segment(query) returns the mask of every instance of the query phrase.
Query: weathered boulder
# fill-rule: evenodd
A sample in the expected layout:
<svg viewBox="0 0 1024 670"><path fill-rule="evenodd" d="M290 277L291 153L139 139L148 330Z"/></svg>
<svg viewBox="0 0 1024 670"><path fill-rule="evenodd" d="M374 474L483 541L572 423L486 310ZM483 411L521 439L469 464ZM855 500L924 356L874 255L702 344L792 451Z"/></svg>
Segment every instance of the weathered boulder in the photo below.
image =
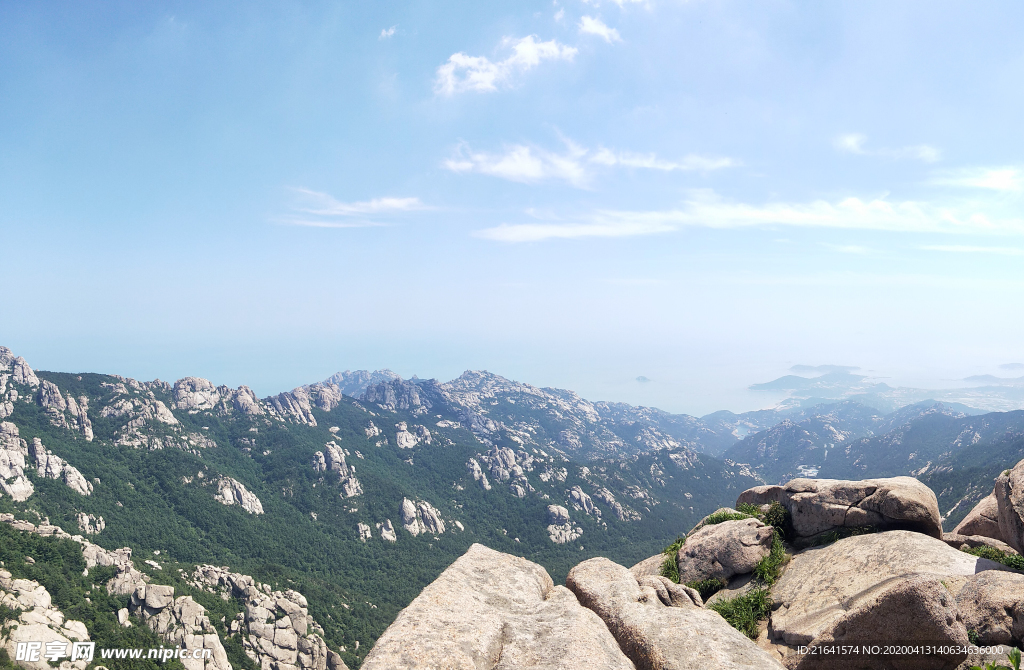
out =
<svg viewBox="0 0 1024 670"><path fill-rule="evenodd" d="M210 659L180 658L186 670L232 670L225 649L203 606L193 600L191 596L181 596L175 599L173 587L161 585L141 585L129 600L129 611L140 616L147 626L165 641L181 649L210 649Z"/></svg>
<svg viewBox="0 0 1024 670"><path fill-rule="evenodd" d="M945 543L950 546L958 549L984 547L989 547L1008 554L1018 554L1017 551L1004 542L995 538L979 535L974 535L968 536L949 533L944 533L942 538Z"/></svg>
<svg viewBox="0 0 1024 670"><path fill-rule="evenodd" d="M953 530L954 534L968 536L977 535L1003 540L999 526L998 513L998 501L994 492L979 502Z"/></svg>
<svg viewBox="0 0 1024 670"><path fill-rule="evenodd" d="M997 500L999 527L1001 535L1001 539L1021 553L1024 553L1024 459L1011 470L1002 474L996 479L994 493Z"/></svg>
<svg viewBox="0 0 1024 670"><path fill-rule="evenodd" d="M474 544L404 609L379 639L361 666L365 670L408 670L417 669L476 670L480 668L503 670L526 668L561 670L633 670L633 664L625 657L606 627L594 613L580 606L573 594L564 587L554 586L546 571L537 564Z"/></svg>
<svg viewBox="0 0 1024 670"><path fill-rule="evenodd" d="M654 584L655 578L644 578L642 585L628 569L605 558L593 558L574 567L569 573L567 584L582 604L597 613L605 623L623 650L639 670L679 670L693 668L735 669L740 668L777 669L782 667L763 650L731 626L718 614L697 605L685 591L665 578L658 580L665 589L664 595Z"/></svg>
<svg viewBox="0 0 1024 670"><path fill-rule="evenodd" d="M779 502L790 512L794 532L800 537L807 538L841 527L877 526L884 528L911 530L938 538L942 537L941 519L935 494L928 487L910 476L857 481L796 478L782 486L762 486L749 489L738 497L737 504L750 503L757 505Z"/></svg>
<svg viewBox="0 0 1024 670"><path fill-rule="evenodd" d="M945 581L954 588L968 577L984 570L1004 570L1006 566L953 549L941 541L922 534L908 531L890 531L873 534L856 536L837 541L829 546L806 550L795 555L772 591L774 603L770 626L772 636L791 645L807 644L825 633L839 634L833 626L856 610L860 603L874 596L891 585L919 575Z"/></svg>
<svg viewBox="0 0 1024 670"><path fill-rule="evenodd" d="M980 645L998 645L1024 641L1024 574L1001 571L985 571L969 578L956 598L965 626L977 633Z"/></svg>
<svg viewBox="0 0 1024 670"><path fill-rule="evenodd" d="M421 533L439 535L445 532L446 526L438 510L426 501L413 501L403 498L400 508L400 512L403 527L411 534L415 536Z"/></svg>
<svg viewBox="0 0 1024 670"><path fill-rule="evenodd" d="M630 568L631 572L638 580L646 576L656 576L661 574L661 567L667 557L663 552L641 561Z"/></svg>
<svg viewBox="0 0 1024 670"><path fill-rule="evenodd" d="M909 645L933 645L946 648L942 654L911 653L895 655L864 655L860 653L841 656L807 655L798 666L799 670L825 669L830 670L878 670L889 668L904 670L951 670L967 657L966 648L969 644L968 634L953 596L936 576L918 574L888 581L854 599L853 603L811 642L810 646L832 648L836 645L877 645L881 647Z"/></svg>
<svg viewBox="0 0 1024 670"><path fill-rule="evenodd" d="M728 580L734 575L752 572L759 561L770 553L774 529L753 518L703 526L687 537L685 544L678 550L677 561L681 583L714 578Z"/></svg>

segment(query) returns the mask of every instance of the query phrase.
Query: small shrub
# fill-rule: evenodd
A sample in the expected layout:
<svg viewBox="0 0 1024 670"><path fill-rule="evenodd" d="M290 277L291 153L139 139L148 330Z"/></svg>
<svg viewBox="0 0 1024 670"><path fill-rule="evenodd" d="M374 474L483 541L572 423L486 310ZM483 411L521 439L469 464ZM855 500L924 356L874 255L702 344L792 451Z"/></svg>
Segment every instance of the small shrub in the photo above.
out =
<svg viewBox="0 0 1024 670"><path fill-rule="evenodd" d="M703 580L688 582L685 585L696 590L700 593L701 597L705 601L727 585L724 580L716 578L711 578Z"/></svg>
<svg viewBox="0 0 1024 670"><path fill-rule="evenodd" d="M729 521L747 519L752 517L752 515L739 512L730 512L723 511L719 512L715 512L707 517L703 524L704 526L715 525Z"/></svg>
<svg viewBox="0 0 1024 670"><path fill-rule="evenodd" d="M762 584L769 587L777 581L780 575L781 567L786 561L786 555L784 546L780 537L780 532L776 529L772 541L772 546L769 554L760 560L754 570L754 577Z"/></svg>
<svg viewBox="0 0 1024 670"><path fill-rule="evenodd" d="M738 512L749 515L754 517L758 517L762 515L761 508L757 505L750 503L740 503L736 508Z"/></svg>
<svg viewBox="0 0 1024 670"><path fill-rule="evenodd" d="M1009 554L988 546L980 546L975 548L961 549L964 552L981 558L985 558L1005 565L1016 570L1024 571L1024 556L1017 554Z"/></svg>
<svg viewBox="0 0 1024 670"><path fill-rule="evenodd" d="M671 580L676 583L679 583L680 578L677 561L677 554L679 550L685 543L685 535L677 538L674 542L665 548L662 553L666 555L659 569L659 574Z"/></svg>
<svg viewBox="0 0 1024 670"><path fill-rule="evenodd" d="M974 646L978 646L980 641L980 637L976 630L972 629L968 629L967 633L970 644Z"/></svg>
<svg viewBox="0 0 1024 670"><path fill-rule="evenodd" d="M789 510L779 502L776 501L771 503L770 507L764 514L764 522L772 526L781 533L783 539L791 537L792 533L792 525L791 516Z"/></svg>
<svg viewBox="0 0 1024 670"><path fill-rule="evenodd" d="M718 613L732 626L751 639L756 639L758 635L758 626L760 621L767 619L770 612L772 601L768 590L764 588L758 588L744 595L710 604L709 608Z"/></svg>
<svg viewBox="0 0 1024 670"><path fill-rule="evenodd" d="M1008 659L1013 667L1008 667L1000 664L998 665L994 662L987 663L984 667L980 666L972 666L970 670L1020 670L1021 662L1021 652L1019 648L1014 648L1008 652Z"/></svg>

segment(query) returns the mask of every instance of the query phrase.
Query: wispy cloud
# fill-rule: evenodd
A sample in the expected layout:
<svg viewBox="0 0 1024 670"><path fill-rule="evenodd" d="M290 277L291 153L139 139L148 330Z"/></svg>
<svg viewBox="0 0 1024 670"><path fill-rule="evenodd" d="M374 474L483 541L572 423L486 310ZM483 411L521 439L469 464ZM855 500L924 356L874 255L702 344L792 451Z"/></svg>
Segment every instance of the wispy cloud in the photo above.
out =
<svg viewBox="0 0 1024 670"><path fill-rule="evenodd" d="M952 253L973 254L986 254L1010 256L1024 256L1024 249L1012 247L984 246L950 245L930 245L921 247L923 250Z"/></svg>
<svg viewBox="0 0 1024 670"><path fill-rule="evenodd" d="M448 61L437 69L434 88L437 94L448 95L468 91L484 92L497 90L499 86L507 86L513 81L515 76L530 70L546 60L572 60L578 52L576 48L563 45L554 40L539 42L534 34L520 39L505 37L499 45L502 49L511 48L512 54L503 60L494 62L484 56L470 56L460 51L449 57Z"/></svg>
<svg viewBox="0 0 1024 670"><path fill-rule="evenodd" d="M477 172L523 183L535 182L548 179L557 179L566 181L575 186L584 187L589 178L582 160L586 152L572 144L563 155L523 145L512 145L500 154L481 152L472 152L464 145L458 148L455 155L442 163L446 168L455 172Z"/></svg>
<svg viewBox="0 0 1024 670"><path fill-rule="evenodd" d="M578 25L580 34L588 34L595 35L602 38L608 43L618 42L622 41L620 36L617 30L608 26L599 18L584 15Z"/></svg>
<svg viewBox="0 0 1024 670"><path fill-rule="evenodd" d="M354 202L340 202L330 195L304 188L292 188L297 197L297 202L288 216L280 218L279 222L291 225L330 228L342 228L376 226L383 224L370 218L376 215L396 214L419 210L431 209L415 197L386 197Z"/></svg>
<svg viewBox="0 0 1024 670"><path fill-rule="evenodd" d="M864 134L842 134L834 139L834 147L843 152L859 155L884 157L894 159L914 159L929 163L938 161L941 155L939 150L929 145L922 144L896 148L866 148L867 138Z"/></svg>
<svg viewBox="0 0 1024 670"><path fill-rule="evenodd" d="M641 154L626 152L615 152L603 147L594 152L582 147L565 138L566 150L560 153L520 144L509 145L500 153L474 152L465 144L459 145L452 157L443 162L444 167L455 172L476 172L519 182L528 183L551 179L562 180L581 188L586 188L592 178L594 167L621 167L667 171L710 171L739 165L738 161L722 157L709 157L690 154L677 161L662 160L654 154Z"/></svg>
<svg viewBox="0 0 1024 670"><path fill-rule="evenodd" d="M837 252L842 253L861 255L870 253L873 251L868 247L857 245L836 245L838 244L825 243L823 246Z"/></svg>
<svg viewBox="0 0 1024 670"><path fill-rule="evenodd" d="M603 165L613 166L618 165L626 167L652 169L666 171L682 170L687 171L708 171L737 166L739 162L733 159L725 157L709 157L693 154L689 154L679 161L671 161L660 159L654 154L641 154L625 152L616 153L603 147L590 157L591 162Z"/></svg>
<svg viewBox="0 0 1024 670"><path fill-rule="evenodd" d="M543 224L503 224L496 227L475 231L474 236L486 239L504 242L530 242L551 239L567 239L589 237L624 237L668 232L674 229L673 226L657 222L621 222L612 222Z"/></svg>
<svg viewBox="0 0 1024 670"><path fill-rule="evenodd" d="M1018 193L1024 191L1024 170L1014 166L1005 166L1003 167L986 167L966 168L959 170L946 172L933 179L931 183L938 185L982 189Z"/></svg>
<svg viewBox="0 0 1024 670"><path fill-rule="evenodd" d="M382 30L379 37L379 40L387 39L391 37L395 34L398 25L394 25L389 28L383 29Z"/></svg>
<svg viewBox="0 0 1024 670"><path fill-rule="evenodd" d="M969 206L951 207L916 201L892 202L880 199L868 200L852 197L835 202L821 200L799 203L773 203L761 205L727 201L709 190L695 191L693 197L677 209L644 211L597 210L575 224L507 224L475 232L478 237L509 242L532 241L552 238L619 237L666 232L685 227L703 227L725 229L766 226L809 227L927 233L985 233L1024 234L1024 221L1020 218L995 218ZM847 252L860 251L852 247L846 247Z"/></svg>

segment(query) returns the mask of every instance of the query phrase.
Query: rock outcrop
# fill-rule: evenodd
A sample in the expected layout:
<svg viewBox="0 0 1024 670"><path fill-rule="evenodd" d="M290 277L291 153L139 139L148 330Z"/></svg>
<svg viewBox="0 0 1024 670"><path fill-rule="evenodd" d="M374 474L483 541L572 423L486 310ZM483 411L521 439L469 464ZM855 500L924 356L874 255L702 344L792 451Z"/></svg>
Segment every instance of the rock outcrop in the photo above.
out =
<svg viewBox="0 0 1024 670"><path fill-rule="evenodd" d="M555 585L542 566L474 544L404 609L377 642L361 666L363 670L476 670L483 668L498 670L633 670L633 666L597 615L580 605L567 588Z"/></svg>
<svg viewBox="0 0 1024 670"><path fill-rule="evenodd" d="M187 670L231 670L223 644L209 620L204 607L193 600L191 596L182 596L174 599L174 587L159 585L140 585L129 600L129 612L138 615L144 623L165 641L181 649L210 649L209 659L180 659Z"/></svg>
<svg viewBox="0 0 1024 670"><path fill-rule="evenodd" d="M342 490L342 497L353 497L359 495L363 492L362 486L355 475L355 468L346 463L344 451L337 444L327 443L323 452L315 452L313 460L313 467L315 471L332 471L337 473Z"/></svg>
<svg viewBox="0 0 1024 670"><path fill-rule="evenodd" d="M952 532L957 535L972 536L983 536L1003 540L1002 534L999 527L998 501L994 492L979 502L955 528Z"/></svg>
<svg viewBox="0 0 1024 670"><path fill-rule="evenodd" d="M34 491L34 486L25 475L26 459L28 455L28 448L25 440L20 438L17 426L10 422L1 422L0 427L0 493L11 496L14 501L23 501L30 497Z"/></svg>
<svg viewBox="0 0 1024 670"><path fill-rule="evenodd" d="M392 542L392 543L397 542L397 535L390 519L386 519L385 521L376 524L376 528L383 539Z"/></svg>
<svg viewBox="0 0 1024 670"><path fill-rule="evenodd" d="M233 478L221 477L217 482L218 492L213 498L225 505L232 505L237 504L248 513L258 515L264 513L262 504L256 495L247 490L245 486Z"/></svg>
<svg viewBox="0 0 1024 670"><path fill-rule="evenodd" d="M426 501L413 501L403 498L400 509L402 524L406 531L414 536L424 533L437 536L444 533L446 529L445 524L436 508Z"/></svg>
<svg viewBox="0 0 1024 670"><path fill-rule="evenodd" d="M470 458L466 465L468 472L484 491L491 490L491 485L487 477L486 472L485 474L476 458Z"/></svg>
<svg viewBox="0 0 1024 670"><path fill-rule="evenodd" d="M525 473L534 470L534 457L523 450L514 451L507 447L494 447L487 452L478 455L479 461L487 466L492 479L497 482L508 482L510 490L518 497L525 497L526 493L536 491L530 483Z"/></svg>
<svg viewBox="0 0 1024 670"><path fill-rule="evenodd" d="M421 388L415 383L397 378L369 385L360 397L363 401L376 404L382 408L392 412L398 410L404 411L417 409L421 407L429 409L432 405L428 398L421 393Z"/></svg>
<svg viewBox="0 0 1024 670"><path fill-rule="evenodd" d="M202 410L209 410L214 408L221 402L221 396L214 384L206 379L194 377L186 377L175 382L173 386L174 408L184 410L190 413L196 413Z"/></svg>
<svg viewBox="0 0 1024 670"><path fill-rule="evenodd" d="M307 601L303 595L293 590L277 591L247 575L231 572L225 568L205 565L197 568L191 579L194 586L218 592L224 597L234 597L240 601L244 609L229 626L232 636L244 630L242 642L246 654L264 670L348 670L337 653L328 649L323 639L323 630L309 614Z"/></svg>
<svg viewBox="0 0 1024 670"><path fill-rule="evenodd" d="M589 515L595 516L600 519L602 512L594 503L591 497L578 486L573 486L569 491L569 502L576 510L580 510Z"/></svg>
<svg viewBox="0 0 1024 670"><path fill-rule="evenodd" d="M1024 459L1012 469L1002 474L996 479L994 493L997 500L999 527L1001 539L1024 555Z"/></svg>
<svg viewBox="0 0 1024 670"><path fill-rule="evenodd" d="M875 526L881 528L911 530L938 538L942 537L941 519L935 494L925 485L910 476L858 481L795 479L782 486L760 486L745 491L737 498L737 504L750 503L757 505L779 502L790 512L794 532L800 538L810 538L841 527Z"/></svg>
<svg viewBox="0 0 1024 670"><path fill-rule="evenodd" d="M904 531L890 531L845 538L825 547L806 550L795 555L784 573L772 590L774 607L771 618L771 634L791 645L808 644L824 636L838 636L840 623L861 612L860 606L888 588L918 575L937 582L944 581L953 588L978 572L1005 569L1000 564L953 549L941 541L916 532ZM920 602L934 603L937 592L925 582L917 582L927 593L920 596ZM893 634L910 634L893 620ZM896 641L891 635L877 640ZM911 637L907 641L923 641L918 637ZM867 619L857 619L867 626Z"/></svg>
<svg viewBox="0 0 1024 670"><path fill-rule="evenodd" d="M10 659L15 660L18 642L42 642L37 661L23 660L16 663L21 667L30 670L53 670L45 655L51 648L51 644L63 653L63 657L53 657L61 670L84 670L89 662L84 660L71 661L74 642L87 642L91 639L83 622L67 619L62 612L52 606L51 596L47 589L34 580L12 579L12 573L0 567L0 605L15 611L16 619L0 630L0 647L6 651Z"/></svg>
<svg viewBox="0 0 1024 670"><path fill-rule="evenodd" d="M681 583L715 578L728 581L733 575L751 573L759 562L770 553L774 532L773 528L753 518L703 526L687 536L685 544L678 550L677 561Z"/></svg>
<svg viewBox="0 0 1024 670"><path fill-rule="evenodd" d="M628 569L604 558L594 558L579 564L570 571L566 584L582 604L600 616L625 653L639 670L685 670L696 668L777 670L783 667L768 654L732 627L719 615L698 605L699 596L664 578L644 577L641 584Z"/></svg>
<svg viewBox="0 0 1024 670"><path fill-rule="evenodd" d="M102 516L96 516L79 512L77 515L77 522L80 530L86 534L97 534L103 531L105 527L105 522Z"/></svg>
<svg viewBox="0 0 1024 670"><path fill-rule="evenodd" d="M70 488L81 495L88 496L93 492L93 484L87 480L81 472L59 457L53 454L46 449L39 438L34 438L29 450L36 464L36 469L39 476L47 478L61 480Z"/></svg>
<svg viewBox="0 0 1024 670"><path fill-rule="evenodd" d="M955 598L967 629L976 632L980 645L998 645L1024 641L1024 574L994 570L982 572L969 578Z"/></svg>
<svg viewBox="0 0 1024 670"><path fill-rule="evenodd" d="M551 541L557 544L564 544L572 541L582 536L583 532L582 529L572 523L568 510L564 507L557 505L548 505L547 509L549 525L546 527Z"/></svg>

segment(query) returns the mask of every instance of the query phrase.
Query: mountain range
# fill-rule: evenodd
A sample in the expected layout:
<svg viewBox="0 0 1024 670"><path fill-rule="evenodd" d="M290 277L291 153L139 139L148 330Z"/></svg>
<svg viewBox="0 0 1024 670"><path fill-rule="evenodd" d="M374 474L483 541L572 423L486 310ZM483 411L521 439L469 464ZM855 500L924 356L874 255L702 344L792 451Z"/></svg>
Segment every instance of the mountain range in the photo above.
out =
<svg viewBox="0 0 1024 670"><path fill-rule="evenodd" d="M0 346L0 512L38 523L41 519L111 550L127 546L144 565L220 565L248 574L274 588L293 588L309 597L309 612L324 628L323 638L353 668L400 610L474 542L539 562L560 582L572 566L591 556L605 556L626 565L655 554L711 511L731 504L745 488L799 476L853 478L913 474L936 489L949 526L990 491L993 476L1024 457L1024 412L986 413L946 402L917 402L888 412L851 400L740 413L721 411L700 418L620 403L590 401L569 390L536 387L483 371L468 371L450 382L403 378L390 371L349 371L263 399L246 386L231 389L200 378L143 382L115 375L39 371Z"/></svg>

